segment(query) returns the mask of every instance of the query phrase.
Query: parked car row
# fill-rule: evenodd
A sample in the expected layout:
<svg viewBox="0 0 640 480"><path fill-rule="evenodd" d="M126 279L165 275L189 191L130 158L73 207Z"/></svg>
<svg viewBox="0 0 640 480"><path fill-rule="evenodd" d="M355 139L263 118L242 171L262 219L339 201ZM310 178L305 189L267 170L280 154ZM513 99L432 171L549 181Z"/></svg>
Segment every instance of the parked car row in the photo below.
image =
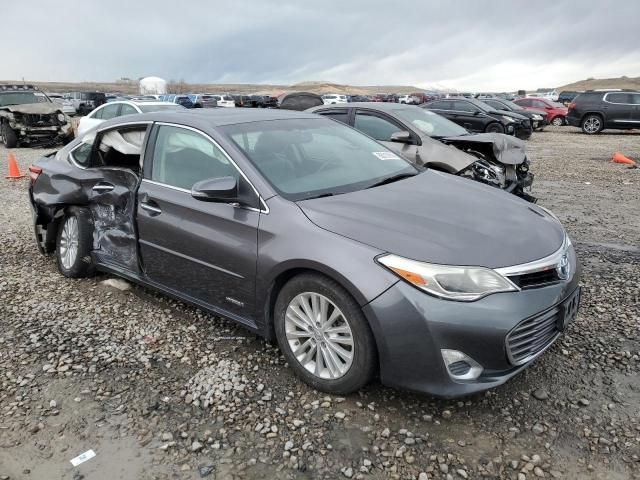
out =
<svg viewBox="0 0 640 480"><path fill-rule="evenodd" d="M178 109L110 118L65 147L31 165L29 193L36 243L41 253L54 253L60 274L74 278L109 272L235 321L258 334L276 340L294 373L315 389L341 395L355 392L377 376L383 384L448 397L467 395L503 384L543 354L575 319L580 301L580 267L571 240L554 213L503 191L490 180L531 179L525 170L524 141L499 133L473 135L430 110L408 105L371 102L323 105L321 98L314 113L271 109ZM300 93L285 96L299 108L316 97ZM472 180L441 171L470 172Z"/></svg>

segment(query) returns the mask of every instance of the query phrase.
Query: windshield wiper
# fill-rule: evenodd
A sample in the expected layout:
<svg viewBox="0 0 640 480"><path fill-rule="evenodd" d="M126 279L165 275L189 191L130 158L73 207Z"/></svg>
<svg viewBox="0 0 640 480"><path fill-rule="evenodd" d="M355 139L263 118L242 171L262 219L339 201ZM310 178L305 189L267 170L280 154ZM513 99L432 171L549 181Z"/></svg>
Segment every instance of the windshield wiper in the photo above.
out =
<svg viewBox="0 0 640 480"><path fill-rule="evenodd" d="M402 173L394 175L393 175L377 182L365 188L367 188L367 189L376 187L395 182L396 181L400 180L417 175L417 173Z"/></svg>
<svg viewBox="0 0 640 480"><path fill-rule="evenodd" d="M316 199L321 198L328 197L336 195L335 193L331 193L327 192L328 193L324 193L312 196L306 197L300 200L302 200Z"/></svg>

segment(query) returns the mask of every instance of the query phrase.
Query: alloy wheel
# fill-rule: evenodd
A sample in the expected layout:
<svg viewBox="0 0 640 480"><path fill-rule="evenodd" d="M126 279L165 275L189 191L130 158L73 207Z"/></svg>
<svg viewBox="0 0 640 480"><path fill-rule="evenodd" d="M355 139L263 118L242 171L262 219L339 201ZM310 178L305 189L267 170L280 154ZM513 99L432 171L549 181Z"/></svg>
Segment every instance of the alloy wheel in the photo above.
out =
<svg viewBox="0 0 640 480"><path fill-rule="evenodd" d="M303 292L293 298L287 307L285 321L285 332L287 341L293 355L304 368L318 378L334 380L344 376L349 370L353 362L354 352L354 340L352 331L347 320L342 312L333 302L323 295L313 292Z"/></svg>
<svg viewBox="0 0 640 480"><path fill-rule="evenodd" d="M599 119L596 117L589 117L589 118L585 120L583 127L586 132L591 133L596 133L599 131L601 123Z"/></svg>
<svg viewBox="0 0 640 480"><path fill-rule="evenodd" d="M555 117L552 121L552 125L557 126L562 126L564 122L563 123L563 119L560 117Z"/></svg>
<svg viewBox="0 0 640 480"><path fill-rule="evenodd" d="M71 269L75 262L78 252L79 233L78 226L78 222L76 216L71 216L66 219L60 237L59 254L62 265L66 269Z"/></svg>

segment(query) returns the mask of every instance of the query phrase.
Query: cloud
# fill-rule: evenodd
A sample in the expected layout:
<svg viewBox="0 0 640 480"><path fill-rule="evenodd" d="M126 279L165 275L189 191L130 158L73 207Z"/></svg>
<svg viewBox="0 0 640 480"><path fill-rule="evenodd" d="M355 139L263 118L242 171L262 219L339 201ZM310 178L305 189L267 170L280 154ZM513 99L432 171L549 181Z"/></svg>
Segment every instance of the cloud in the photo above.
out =
<svg viewBox="0 0 640 480"><path fill-rule="evenodd" d="M518 0L500 0L491 2L403 0L398 2L357 0L316 2L245 0L225 1L187 0L181 3L168 0L123 1L66 0L55 7L47 0L3 4L3 55L0 64L0 78L48 81L108 81L123 77L154 75L193 82L232 83L293 83L310 80L323 80L361 85L444 85L463 90L509 90L559 85L588 77L640 76L640 37L637 30L640 2L608 3L595 0L532 3Z"/></svg>

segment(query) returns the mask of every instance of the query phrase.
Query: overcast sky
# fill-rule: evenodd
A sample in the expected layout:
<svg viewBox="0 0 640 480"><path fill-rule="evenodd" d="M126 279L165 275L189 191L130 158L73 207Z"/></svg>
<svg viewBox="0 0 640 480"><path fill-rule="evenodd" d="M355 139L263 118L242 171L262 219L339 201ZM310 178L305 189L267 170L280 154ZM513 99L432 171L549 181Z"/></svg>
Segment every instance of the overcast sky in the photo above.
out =
<svg viewBox="0 0 640 480"><path fill-rule="evenodd" d="M548 0L531 1L341 0L245 0L223 1L199 0L62 0L3 0L0 12L2 33L0 64L0 79L24 79L38 81L110 81L122 77L158 76L198 83L268 83L287 84L305 81L328 81L358 85L413 85L424 88L440 85L461 90L496 91L552 87L591 77L640 76L640 0L609 2L605 0L556 1Z"/></svg>

